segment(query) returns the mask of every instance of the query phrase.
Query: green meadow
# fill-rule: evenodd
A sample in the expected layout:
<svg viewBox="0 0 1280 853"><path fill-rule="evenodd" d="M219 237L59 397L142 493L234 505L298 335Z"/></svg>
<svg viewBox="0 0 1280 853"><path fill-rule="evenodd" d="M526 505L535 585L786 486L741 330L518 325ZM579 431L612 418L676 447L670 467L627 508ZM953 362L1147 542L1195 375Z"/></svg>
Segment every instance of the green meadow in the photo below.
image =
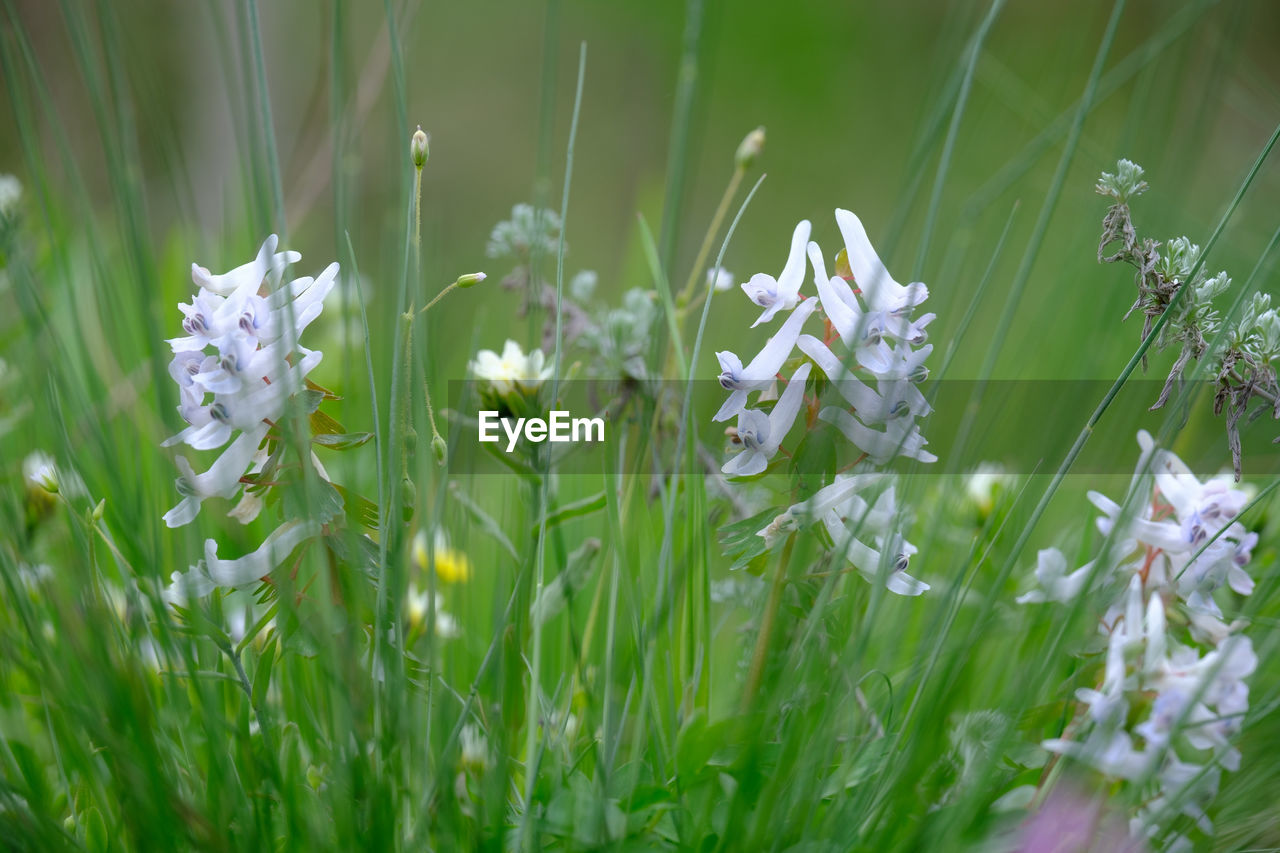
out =
<svg viewBox="0 0 1280 853"><path fill-rule="evenodd" d="M1280 574L1276 573L1280 330L1276 200L1280 195L1280 8L1263 0L1087 2L529 3L0 0L0 848L18 850L604 850L949 851L1280 850ZM499 429L557 412L601 420L600 440L548 441Z"/></svg>

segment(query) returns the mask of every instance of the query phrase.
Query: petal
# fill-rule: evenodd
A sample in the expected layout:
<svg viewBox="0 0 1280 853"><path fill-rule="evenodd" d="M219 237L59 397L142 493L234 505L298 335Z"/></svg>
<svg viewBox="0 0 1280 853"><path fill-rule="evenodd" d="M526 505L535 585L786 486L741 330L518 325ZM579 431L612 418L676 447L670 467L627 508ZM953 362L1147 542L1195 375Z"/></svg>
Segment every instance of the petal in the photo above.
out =
<svg viewBox="0 0 1280 853"><path fill-rule="evenodd" d="M193 521L200 509L201 499L194 496L186 496L177 505L164 514L163 519L167 527L174 528L183 526Z"/></svg>
<svg viewBox="0 0 1280 853"><path fill-rule="evenodd" d="M779 331L768 340L763 348L741 372L741 380L747 383L758 383L754 387L763 387L771 382L794 348L802 326L817 307L816 301L811 299L800 303L790 315Z"/></svg>
<svg viewBox="0 0 1280 853"><path fill-rule="evenodd" d="M725 474L729 476L750 476L761 473L767 469L768 460L764 453L757 450L745 449L725 463L721 470Z"/></svg>
<svg viewBox="0 0 1280 853"><path fill-rule="evenodd" d="M892 592L906 596L917 596L930 589L930 585L915 578L903 571L891 571L886 581L886 587Z"/></svg>
<svg viewBox="0 0 1280 853"><path fill-rule="evenodd" d="M808 335L801 335L797 342L798 348L818 365L842 397L860 412L877 412L883 408L883 400L877 392L854 377L846 365L830 351L828 347L815 337Z"/></svg>
<svg viewBox="0 0 1280 853"><path fill-rule="evenodd" d="M745 408L748 397L748 392L744 390L733 390L729 397L713 417L713 422L720 422L728 420L740 414Z"/></svg>
<svg viewBox="0 0 1280 853"><path fill-rule="evenodd" d="M767 308L777 303L779 290L777 280L771 275L764 273L757 273L747 282L740 285L743 291L753 303L761 307Z"/></svg>
<svg viewBox="0 0 1280 853"><path fill-rule="evenodd" d="M267 575L303 542L319 534L323 526L314 521L291 520L284 523L269 535L258 549L238 559L226 560L218 558L216 540L210 539L205 542L205 566L209 576L218 587L237 587L256 583L261 578Z"/></svg>
<svg viewBox="0 0 1280 853"><path fill-rule="evenodd" d="M802 405L806 381L810 372L810 365L806 363L798 368L791 378L782 394L768 416L768 437L766 447L768 455L772 457L793 425Z"/></svg>
<svg viewBox="0 0 1280 853"><path fill-rule="evenodd" d="M819 418L836 426L856 447L865 452L874 464L883 465L896 456L900 455L924 462L936 462L936 456L924 450L925 441L914 424L908 424L904 427L894 427L900 420L890 421L887 431L872 430L846 411L835 407L826 407L820 411Z"/></svg>
<svg viewBox="0 0 1280 853"><path fill-rule="evenodd" d="M803 220L794 228L787 262L778 278L778 295L781 300L794 302L799 293L805 275L805 252L812 226L808 220Z"/></svg>
<svg viewBox="0 0 1280 853"><path fill-rule="evenodd" d="M865 333L863 315L859 310L846 302L837 291L841 288L848 290L848 284L841 279L830 279L826 276L824 263L818 244L810 242L808 246L809 257L814 267L814 274L819 300L826 315L846 345L852 348L861 342Z"/></svg>
<svg viewBox="0 0 1280 853"><path fill-rule="evenodd" d="M894 280L874 249L861 222L855 214L847 210L837 209L835 213L838 226L844 238L850 269L862 293L863 299L872 310L894 311L920 304L929 296L927 288L923 283L915 282L905 288Z"/></svg>
<svg viewBox="0 0 1280 853"><path fill-rule="evenodd" d="M241 477L252 462L260 444L266 433L268 428L265 424L252 431L242 433L220 456L206 472L193 476L188 484L194 493L203 497L231 497L239 489Z"/></svg>

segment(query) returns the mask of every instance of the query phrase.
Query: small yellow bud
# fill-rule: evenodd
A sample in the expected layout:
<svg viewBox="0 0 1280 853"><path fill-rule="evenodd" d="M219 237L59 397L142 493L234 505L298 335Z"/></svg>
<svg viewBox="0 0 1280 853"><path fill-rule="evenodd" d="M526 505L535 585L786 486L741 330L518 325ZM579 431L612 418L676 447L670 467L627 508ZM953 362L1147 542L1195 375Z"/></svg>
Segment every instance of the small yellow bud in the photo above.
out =
<svg viewBox="0 0 1280 853"><path fill-rule="evenodd" d="M739 146L735 156L735 164L737 168L744 169L750 168L761 153L765 142L765 128L761 126L748 133Z"/></svg>
<svg viewBox="0 0 1280 853"><path fill-rule="evenodd" d="M485 272L476 272L478 273L466 274L461 276L455 281L455 285L460 288L468 288L476 285L486 280L487 276Z"/></svg>
<svg viewBox="0 0 1280 853"><path fill-rule="evenodd" d="M419 126L411 138L411 158L414 165L417 169L422 169L429 157L429 136Z"/></svg>

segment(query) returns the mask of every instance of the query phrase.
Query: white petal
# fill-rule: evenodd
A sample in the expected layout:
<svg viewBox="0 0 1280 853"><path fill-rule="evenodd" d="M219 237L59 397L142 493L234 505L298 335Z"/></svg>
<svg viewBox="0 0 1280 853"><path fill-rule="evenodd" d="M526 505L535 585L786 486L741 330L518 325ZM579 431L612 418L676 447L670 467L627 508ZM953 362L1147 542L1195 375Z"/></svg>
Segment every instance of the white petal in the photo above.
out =
<svg viewBox="0 0 1280 853"><path fill-rule="evenodd" d="M764 347L742 371L742 378L745 382L758 383L758 388L771 382L793 350L804 323L816 308L816 302L812 300L805 300L790 314L780 330L767 341Z"/></svg>
<svg viewBox="0 0 1280 853"><path fill-rule="evenodd" d="M766 447L768 455L772 457L793 425L802 405L806 381L810 372L810 365L806 363L800 366L792 376L781 396L769 414L769 433Z"/></svg>
<svg viewBox="0 0 1280 853"><path fill-rule="evenodd" d="M744 390L734 390L721 407L713 417L713 422L719 422L728 420L739 415L745 408L748 397L748 392Z"/></svg>
<svg viewBox="0 0 1280 853"><path fill-rule="evenodd" d="M835 214L838 226L844 238L850 269L866 303L873 310L895 311L917 305L927 299L928 289L923 283L916 282L904 287L894 280L876 252L861 222L855 214L847 210L837 209Z"/></svg>
<svg viewBox="0 0 1280 853"><path fill-rule="evenodd" d="M725 463L721 470L725 474L731 476L750 476L761 473L767 469L768 461L766 455L758 450L745 449Z"/></svg>
<svg viewBox="0 0 1280 853"><path fill-rule="evenodd" d="M794 229L787 262L778 278L778 296L784 301L794 303L798 296L805 275L805 251L812 226L808 220L802 220Z"/></svg>
<svg viewBox="0 0 1280 853"><path fill-rule="evenodd" d="M255 583L261 578L269 574L302 542L319 534L323 526L314 521L291 520L284 523L269 535L258 549L238 559L226 560L218 559L216 540L210 539L205 542L205 564L209 577L220 587L237 587Z"/></svg>

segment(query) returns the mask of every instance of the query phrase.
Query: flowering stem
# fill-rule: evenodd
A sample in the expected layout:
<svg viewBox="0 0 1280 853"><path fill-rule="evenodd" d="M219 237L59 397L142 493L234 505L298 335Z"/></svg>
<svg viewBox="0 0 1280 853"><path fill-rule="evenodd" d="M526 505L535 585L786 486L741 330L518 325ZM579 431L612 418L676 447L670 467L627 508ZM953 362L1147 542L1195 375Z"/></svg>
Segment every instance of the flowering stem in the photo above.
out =
<svg viewBox="0 0 1280 853"><path fill-rule="evenodd" d="M710 223L691 270L685 286L677 298L677 305L684 309L692 309L697 303L694 294L714 240L727 214L728 209L739 188L746 171L746 164L740 163L735 166L734 171Z"/></svg>
<svg viewBox="0 0 1280 853"><path fill-rule="evenodd" d="M541 702L542 621L535 619L532 626L531 659L529 663L529 696L527 704L525 768L524 811L521 817L520 833L523 849L530 850L538 846L537 839L535 792L541 756L541 747L538 737ZM563 298L565 237L576 137L583 92L587 53L586 42L580 44L577 83L568 142L560 218L561 224L557 250L554 353L552 373L551 400L559 396L562 367L563 327ZM546 537L552 457L549 453L546 458L546 470L539 486L539 498L535 504L540 520L536 537L533 586L535 596L544 589Z"/></svg>
<svg viewBox="0 0 1280 853"><path fill-rule="evenodd" d="M750 709L762 680L771 639L785 586L787 573L795 543L795 536L791 534L786 541L775 573L759 631L743 694L742 707L744 712Z"/></svg>
<svg viewBox="0 0 1280 853"><path fill-rule="evenodd" d="M459 287L458 283L455 281L444 288L422 308L418 310L418 314L425 313L439 302L448 294Z"/></svg>

